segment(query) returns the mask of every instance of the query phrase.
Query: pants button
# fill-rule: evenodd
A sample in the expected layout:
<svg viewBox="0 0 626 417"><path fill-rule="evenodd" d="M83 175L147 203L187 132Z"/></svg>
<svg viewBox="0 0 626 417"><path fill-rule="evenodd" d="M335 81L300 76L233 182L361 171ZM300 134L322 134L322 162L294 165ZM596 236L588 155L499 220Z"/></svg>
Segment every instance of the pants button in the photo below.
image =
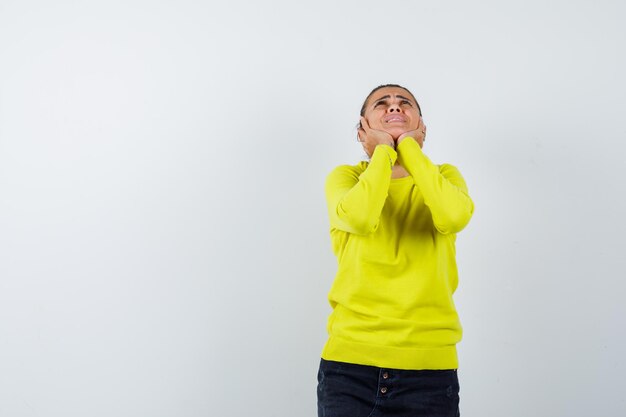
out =
<svg viewBox="0 0 626 417"><path fill-rule="evenodd" d="M389 375L388 372L384 372L382 376L384 380L385 379L388 379Z"/></svg>
<svg viewBox="0 0 626 417"><path fill-rule="evenodd" d="M387 387L382 387L381 389L381 393L384 394L387 392Z"/></svg>

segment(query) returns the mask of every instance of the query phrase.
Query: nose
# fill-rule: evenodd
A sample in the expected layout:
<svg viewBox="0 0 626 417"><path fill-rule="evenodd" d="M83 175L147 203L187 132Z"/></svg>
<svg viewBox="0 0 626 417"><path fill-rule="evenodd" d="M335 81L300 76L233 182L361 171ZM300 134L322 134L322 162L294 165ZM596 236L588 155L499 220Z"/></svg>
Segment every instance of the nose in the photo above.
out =
<svg viewBox="0 0 626 417"><path fill-rule="evenodd" d="M395 104L391 104L388 108L387 111L391 113L392 112L400 112L400 109L399 105L394 103Z"/></svg>

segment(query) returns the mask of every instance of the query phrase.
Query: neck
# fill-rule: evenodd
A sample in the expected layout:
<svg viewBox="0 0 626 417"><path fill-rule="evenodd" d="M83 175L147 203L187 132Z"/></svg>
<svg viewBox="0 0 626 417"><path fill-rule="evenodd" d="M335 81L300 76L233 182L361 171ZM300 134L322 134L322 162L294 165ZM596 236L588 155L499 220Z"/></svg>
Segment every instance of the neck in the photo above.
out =
<svg viewBox="0 0 626 417"><path fill-rule="evenodd" d="M401 178L410 175L406 169L396 161L396 162L392 168L392 178Z"/></svg>

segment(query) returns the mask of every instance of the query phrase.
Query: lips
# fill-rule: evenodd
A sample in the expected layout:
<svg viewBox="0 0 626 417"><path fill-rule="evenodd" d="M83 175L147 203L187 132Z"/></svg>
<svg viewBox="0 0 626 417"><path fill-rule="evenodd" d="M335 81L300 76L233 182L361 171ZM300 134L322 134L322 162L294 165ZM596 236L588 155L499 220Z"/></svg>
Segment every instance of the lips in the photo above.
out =
<svg viewBox="0 0 626 417"><path fill-rule="evenodd" d="M385 123L395 123L399 122L400 123L404 123L406 122L406 118L404 116L398 115L387 115L389 116L385 116L383 120L384 120Z"/></svg>

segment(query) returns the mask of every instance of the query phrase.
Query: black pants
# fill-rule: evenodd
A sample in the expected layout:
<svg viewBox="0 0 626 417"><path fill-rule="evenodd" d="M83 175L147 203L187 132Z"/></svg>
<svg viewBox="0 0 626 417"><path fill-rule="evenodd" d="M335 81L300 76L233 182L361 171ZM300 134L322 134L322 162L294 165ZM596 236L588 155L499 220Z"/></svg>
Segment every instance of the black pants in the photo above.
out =
<svg viewBox="0 0 626 417"><path fill-rule="evenodd" d="M459 417L459 383L456 369L444 370L407 370L391 369L333 361L321 359L319 368L317 393L318 401L318 417L443 417Z"/></svg>

